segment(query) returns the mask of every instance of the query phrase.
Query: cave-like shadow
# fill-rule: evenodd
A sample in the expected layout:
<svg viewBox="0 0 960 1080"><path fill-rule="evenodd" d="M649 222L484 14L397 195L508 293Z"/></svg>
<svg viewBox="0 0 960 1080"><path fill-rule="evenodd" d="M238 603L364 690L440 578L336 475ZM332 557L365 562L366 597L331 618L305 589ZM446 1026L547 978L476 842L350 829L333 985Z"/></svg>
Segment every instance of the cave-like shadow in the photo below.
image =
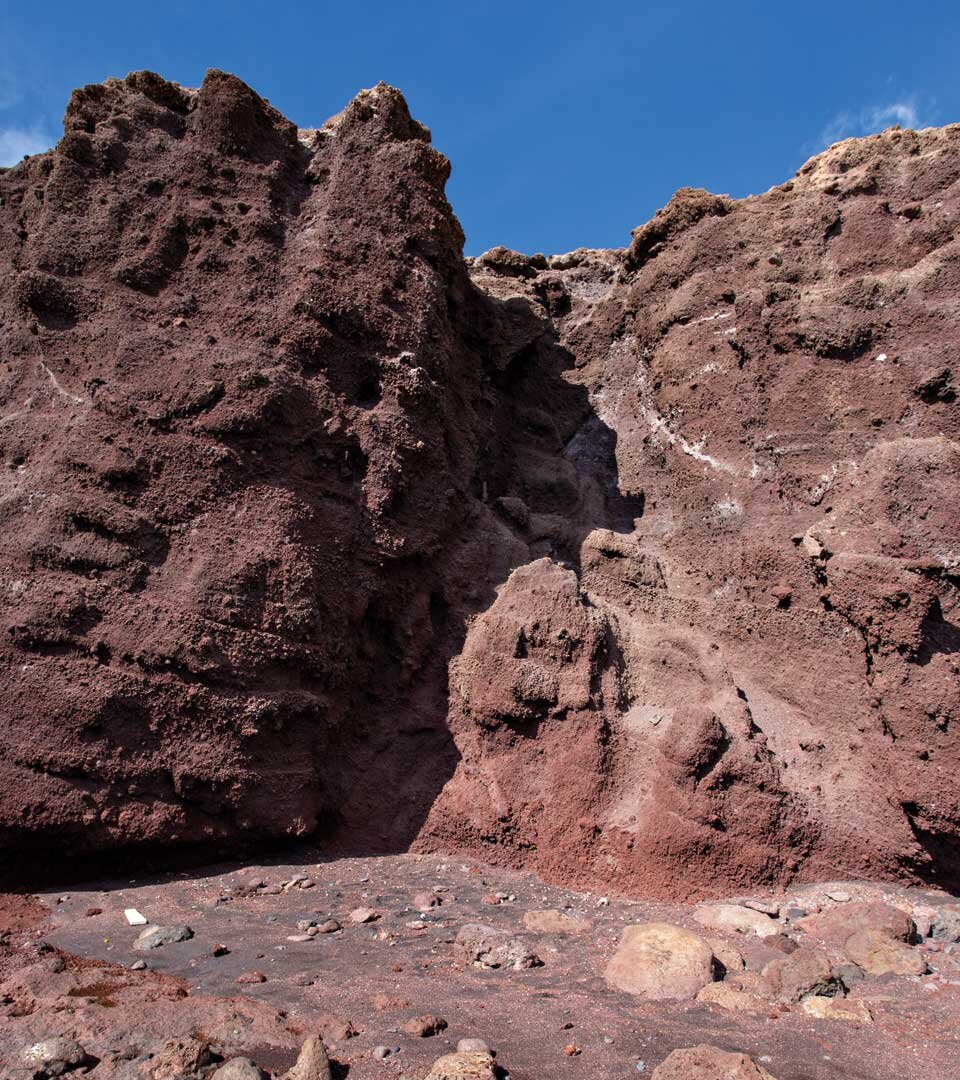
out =
<svg viewBox="0 0 960 1080"><path fill-rule="evenodd" d="M456 769L460 758L449 727L448 665L461 651L470 621L491 607L510 570L544 556L579 573L582 542L596 528L629 534L643 511L643 492L623 490L619 480L616 433L597 415L586 388L574 378L575 357L560 344L554 325L525 301L495 299L469 284L453 304L467 354L483 371L475 415L483 443L471 485L473 505L461 532L450 543L465 546L494 514L512 549L526 554L504 561L495 549L465 586L434 563L388 569L393 575L414 574L414 585L429 593L431 652L412 683L402 677L403 647L391 601L364 619L361 637L372 636L395 666L380 671L362 690L367 699L359 710L368 720L356 738L347 737L336 760L347 795L339 808L331 807L331 850L357 856L406 852L420 835L436 799ZM398 594L395 588L380 590L384 597ZM358 393L352 384L343 387L345 394Z"/></svg>

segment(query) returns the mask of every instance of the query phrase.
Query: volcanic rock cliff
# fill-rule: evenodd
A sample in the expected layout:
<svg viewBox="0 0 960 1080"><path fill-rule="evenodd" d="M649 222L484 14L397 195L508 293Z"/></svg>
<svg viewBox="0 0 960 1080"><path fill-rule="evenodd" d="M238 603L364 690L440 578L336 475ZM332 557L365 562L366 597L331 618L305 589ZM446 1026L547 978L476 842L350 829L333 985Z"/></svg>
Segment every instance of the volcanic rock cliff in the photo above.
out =
<svg viewBox="0 0 960 1080"><path fill-rule="evenodd" d="M214 70L195 91L142 72L74 92L57 149L0 172L2 746L0 750L0 845L21 858L132 846L311 835L340 850L454 849L627 893L688 895L814 876L900 877L960 886L960 409L960 126L840 142L767 194L738 201L685 188L624 249L529 257L501 248L465 261L460 228L443 194L449 166L392 87L368 89L319 130L299 131L238 79Z"/></svg>

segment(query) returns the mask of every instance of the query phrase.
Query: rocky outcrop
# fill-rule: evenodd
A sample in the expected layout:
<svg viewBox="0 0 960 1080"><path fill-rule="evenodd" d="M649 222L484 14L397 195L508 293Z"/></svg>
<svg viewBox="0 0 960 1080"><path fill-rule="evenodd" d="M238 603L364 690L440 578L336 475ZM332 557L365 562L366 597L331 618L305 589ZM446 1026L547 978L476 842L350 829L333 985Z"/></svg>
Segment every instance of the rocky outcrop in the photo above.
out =
<svg viewBox="0 0 960 1080"><path fill-rule="evenodd" d="M779 188L739 202L685 189L621 253L582 251L527 264L523 275L505 257L475 260L471 276L493 296L543 302L574 365L568 377L588 390L594 413L563 453L583 467L582 438L592 425L612 431L616 472L609 474L606 526L587 530L572 554L549 515L512 508L530 540L550 542L553 564L566 560L577 579L565 585L554 565L515 571L488 612L471 624L462 655L453 666L451 724L463 759L432 815L444 836L491 840L556 875L647 892L710 891L713 874L730 883L823 875L908 876L951 887L960 881L960 807L946 778L957 763L960 517L960 420L954 387L960 179L960 127L918 132L896 130L832 146ZM584 606L574 646L562 661L508 647L542 623L545 643L556 632L544 610L572 612L574 597ZM534 727L516 711L531 708L515 678L530 663L553 698L541 703ZM579 683L557 679L580 669Z"/></svg>
<svg viewBox="0 0 960 1080"><path fill-rule="evenodd" d="M637 893L704 894L803 877L899 876L951 885L960 882L958 603L960 443L956 382L960 128L889 133L836 145L766 195L738 201L685 189L622 251L583 251L547 258L501 249L464 261L461 231L443 193L449 167L393 88L366 90L318 131L299 131L239 80L218 71L190 91L143 72L75 92L58 148L0 173L0 429L5 742L0 750L0 845L30 853L313 834L329 846L470 850L555 877Z"/></svg>

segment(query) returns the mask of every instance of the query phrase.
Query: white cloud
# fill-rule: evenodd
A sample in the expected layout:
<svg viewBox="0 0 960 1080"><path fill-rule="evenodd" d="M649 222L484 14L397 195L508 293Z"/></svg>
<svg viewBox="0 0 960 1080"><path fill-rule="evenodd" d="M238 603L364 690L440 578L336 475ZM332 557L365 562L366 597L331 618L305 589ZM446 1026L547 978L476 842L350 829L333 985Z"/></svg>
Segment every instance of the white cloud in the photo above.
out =
<svg viewBox="0 0 960 1080"><path fill-rule="evenodd" d="M893 124L899 124L905 128L916 128L925 126L920 119L915 100L892 103L881 107L873 107L868 111L867 126L876 129L882 129Z"/></svg>
<svg viewBox="0 0 960 1080"><path fill-rule="evenodd" d="M49 149L55 141L53 137L38 128L25 129L17 128L0 129L0 166L11 166L17 164L25 155L38 153Z"/></svg>
<svg viewBox="0 0 960 1080"><path fill-rule="evenodd" d="M826 147L842 139L867 135L883 130L895 124L905 128L919 129L931 125L932 119L924 117L916 96L883 104L875 104L863 107L858 111L842 111L836 114L820 133L819 146Z"/></svg>

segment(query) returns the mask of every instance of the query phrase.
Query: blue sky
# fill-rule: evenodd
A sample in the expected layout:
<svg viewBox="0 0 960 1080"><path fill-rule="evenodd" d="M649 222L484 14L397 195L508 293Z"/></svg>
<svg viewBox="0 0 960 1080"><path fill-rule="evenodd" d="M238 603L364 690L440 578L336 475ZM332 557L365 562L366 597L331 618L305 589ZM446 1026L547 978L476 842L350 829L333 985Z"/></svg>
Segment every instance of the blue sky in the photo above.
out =
<svg viewBox="0 0 960 1080"><path fill-rule="evenodd" d="M56 141L65 103L72 87L147 67L185 85L198 85L209 66L235 72L300 126L314 126L339 110L359 89L383 79L403 89L415 116L431 128L435 143L454 163L448 193L467 233L467 253L476 254L499 242L524 251L560 252L579 246L620 246L679 186L691 185L737 196L760 192L792 175L806 158L837 139L891 125L922 126L960 121L960 3L835 0L831 3L661 2L432 2L295 3L252 0L136 3L47 0L44 4L12 2L0 7L0 163L9 164Z"/></svg>

